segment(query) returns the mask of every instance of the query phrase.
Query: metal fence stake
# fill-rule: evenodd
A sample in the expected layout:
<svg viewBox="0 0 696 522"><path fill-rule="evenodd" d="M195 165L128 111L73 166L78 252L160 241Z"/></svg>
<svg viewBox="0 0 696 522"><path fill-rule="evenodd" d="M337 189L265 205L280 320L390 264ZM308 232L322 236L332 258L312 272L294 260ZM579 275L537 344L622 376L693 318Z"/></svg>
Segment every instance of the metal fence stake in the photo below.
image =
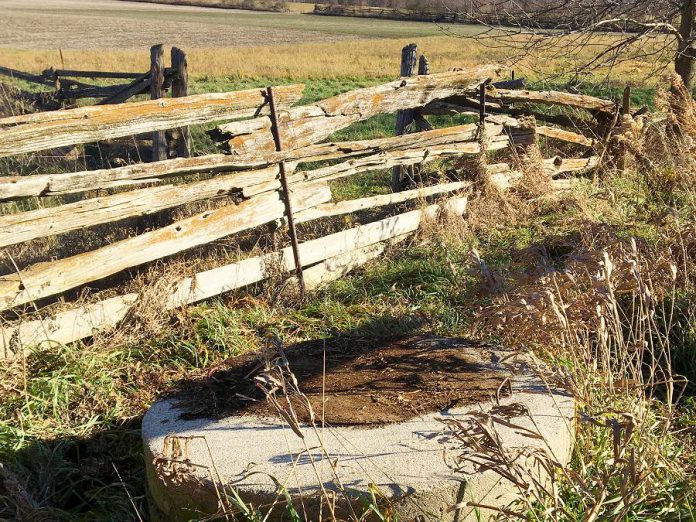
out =
<svg viewBox="0 0 696 522"><path fill-rule="evenodd" d="M285 161L280 161L279 166L280 178L288 223L289 233L292 246L294 260L302 298L304 298L306 289L300 256L294 219L286 170ZM267 87L267 97L270 108L270 114L272 125L272 130L276 148L279 153L283 148L276 107L273 90L273 87Z"/></svg>

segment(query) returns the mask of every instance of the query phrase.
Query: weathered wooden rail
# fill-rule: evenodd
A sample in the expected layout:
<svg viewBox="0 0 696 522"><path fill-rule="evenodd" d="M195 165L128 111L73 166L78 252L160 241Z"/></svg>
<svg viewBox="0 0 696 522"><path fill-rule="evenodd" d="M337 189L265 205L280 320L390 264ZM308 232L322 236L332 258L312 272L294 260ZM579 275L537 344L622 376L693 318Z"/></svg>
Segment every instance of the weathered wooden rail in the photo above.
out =
<svg viewBox="0 0 696 522"><path fill-rule="evenodd" d="M492 183L504 191L524 177L506 157L506 150L524 154L544 139L562 142L578 151L579 157L556 156L543 160L542 169L559 188L566 188L569 180L553 179L564 173L586 171L597 167L602 127L615 109L615 102L566 93L517 90L494 85L501 71L495 65L435 74L406 77L383 85L355 90L308 105L295 106L304 91L301 85L273 87L278 114L271 114L265 89L86 107L0 119L0 157L22 154L56 147L226 120L212 133L227 153L169 159L108 169L0 178L0 204L23 199L47 198L72 194L79 200L61 205L48 199L36 209L0 215L0 249L214 199L224 198L222 204L86 252L14 268L0 277L0 313L26 313L26 304L42 306L71 291L288 216L289 207L296 224L344 214L437 197L453 196L444 207L460 216L466 209L466 192L478 181L465 171L452 181L348 201L333 202L329 181L360 173L470 156ZM416 230L422 219L442 211L438 205L431 205L296 245L277 252L238 261L176 280L166 293L165 308L173 309L263 280L270 268L291 272L299 269L308 288L336 277L380 254L388 243ZM118 324L139 301L140 295L131 293L73 308L43 319L31 318L0 327L1 354L9 359L36 345L73 342ZM409 111L418 117L403 119L399 135L385 138L339 142L325 140L340 129L379 114ZM537 126L533 118L519 116L527 103L530 108L550 104L584 110L597 122L596 135L547 125ZM484 120L434 130L424 117L432 113L486 115ZM287 170L287 201L280 177L281 164ZM495 106L497 113L480 112L480 101ZM282 133L282 150L278 150L273 131Z"/></svg>
<svg viewBox="0 0 696 522"><path fill-rule="evenodd" d="M46 86L53 87L53 96L67 107L75 107L77 99L96 99L96 105L120 104L137 95L147 94L154 100L162 98L165 91L171 88L172 98L184 97L188 95L188 68L186 54L180 49L175 47L171 48L171 67L164 67L164 49L162 45L156 45L151 48L150 54L151 68L146 72L87 71L51 68L43 71L40 76L0 66L0 75ZM188 157L190 153L190 137L187 126L176 130L171 148L179 157ZM161 160L167 158L167 148L166 137L162 131L156 129L153 134L152 160ZM92 85L74 79L82 78L108 80L131 79L129 83L113 85Z"/></svg>
<svg viewBox="0 0 696 522"><path fill-rule="evenodd" d="M93 106L12 117L0 120L0 157L15 155L71 145L86 143L219 120L227 120L252 116L265 111L265 99L259 88L228 93L195 95L184 98L163 99L108 106ZM302 94L304 87L299 85L277 87L280 104L286 105L294 104Z"/></svg>

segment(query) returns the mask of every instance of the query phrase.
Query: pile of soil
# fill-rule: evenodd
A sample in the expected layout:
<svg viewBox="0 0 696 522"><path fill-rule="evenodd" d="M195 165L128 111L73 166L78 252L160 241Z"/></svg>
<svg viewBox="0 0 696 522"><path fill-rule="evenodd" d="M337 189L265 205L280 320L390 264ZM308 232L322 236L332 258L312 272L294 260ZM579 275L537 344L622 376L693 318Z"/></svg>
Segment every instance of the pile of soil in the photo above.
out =
<svg viewBox="0 0 696 522"><path fill-rule="evenodd" d="M324 401L323 417L327 425L371 426L405 421L419 415L488 400L495 396L508 374L502 366L491 361L491 350L457 338L421 337L374 346L337 347L329 341L314 341L285 348L284 353L305 397L293 396L291 401L300 422L309 422L309 411L304 405L308 399L319 423L322 415L322 397ZM264 393L254 384L253 378L264 370L264 365L259 354L248 354L232 359L228 367L213 374L203 381L191 384L182 390L177 406L184 408L183 418L220 417L248 414L272 418L278 418L278 412L266 401Z"/></svg>

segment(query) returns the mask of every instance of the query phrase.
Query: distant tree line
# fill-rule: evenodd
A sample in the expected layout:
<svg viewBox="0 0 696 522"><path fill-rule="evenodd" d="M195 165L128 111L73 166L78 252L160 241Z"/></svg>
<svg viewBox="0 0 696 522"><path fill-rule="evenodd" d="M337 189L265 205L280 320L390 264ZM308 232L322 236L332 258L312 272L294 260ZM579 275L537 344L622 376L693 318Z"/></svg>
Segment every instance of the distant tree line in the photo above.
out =
<svg viewBox="0 0 696 522"><path fill-rule="evenodd" d="M315 6L315 13L320 14L374 17L436 21L447 23L473 23L488 26L489 31L476 35L477 40L487 39L494 45L519 51L520 56L533 50L549 52L549 56L580 57L583 50L593 49L595 56L575 67L575 74L603 68L610 70L620 61L638 59L660 65L666 56L671 56L675 69L689 89L696 90L696 0L328 0L329 4ZM612 39L595 39L598 33L612 33Z"/></svg>
<svg viewBox="0 0 696 522"><path fill-rule="evenodd" d="M328 0L316 3L335 8L337 14L341 7L351 7L357 10L364 9L366 16L380 9L396 11L401 11L398 17L431 18L435 15L442 15L443 19L448 19L459 22L472 22L519 26L524 25L557 29L576 29L586 26L588 7L593 8L599 17L602 11L601 4L607 2L617 5L624 5L621 16L641 20L650 20L669 10L673 0L644 1L628 0L624 1L606 0L591 2L575 0ZM356 10L352 14L359 14Z"/></svg>
<svg viewBox="0 0 696 522"><path fill-rule="evenodd" d="M286 0L128 0L137 2L154 3L172 5L180 5L221 8L228 9L242 9L253 10L282 12L287 10L287 4Z"/></svg>

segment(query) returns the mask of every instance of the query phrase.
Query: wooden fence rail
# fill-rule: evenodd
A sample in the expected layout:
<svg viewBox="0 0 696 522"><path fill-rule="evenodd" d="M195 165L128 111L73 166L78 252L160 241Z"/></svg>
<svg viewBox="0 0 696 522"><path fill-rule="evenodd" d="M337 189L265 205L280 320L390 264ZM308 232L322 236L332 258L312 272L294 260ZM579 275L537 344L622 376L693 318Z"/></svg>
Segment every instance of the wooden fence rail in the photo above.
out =
<svg viewBox="0 0 696 522"><path fill-rule="evenodd" d="M265 111L265 99L260 88L228 93L195 95L183 98L163 99L117 105L95 106L0 119L0 157L4 157L70 145L80 144L220 120L227 120L252 116ZM279 102L285 106L295 103L301 96L304 88L301 84L277 87Z"/></svg>
<svg viewBox="0 0 696 522"><path fill-rule="evenodd" d="M46 69L40 76L0 67L0 73L17 79L54 87L53 98L63 105L75 107L78 99L100 99L96 105L118 104L122 103L134 96L148 93L153 101L164 96L165 91L171 87L172 98L188 97L188 66L185 52L175 46L171 50L171 67L164 67L164 48L160 43L150 49L151 63L150 70L144 73L134 72L103 71L60 69ZM152 160L161 160L171 156L186 157L190 156L190 135L187 127L182 127L172 133L172 143L167 144L167 138L162 130L155 130L152 135ZM96 85L83 83L73 78L83 78L107 80L130 79L130 83L111 85Z"/></svg>
<svg viewBox="0 0 696 522"><path fill-rule="evenodd" d="M0 215L0 248L218 198L227 198L213 210L206 210L90 251L26 266L0 276L0 312L35 304L123 272L289 216L278 169L284 165L295 224L360 211L468 191L477 181L457 179L392 193L333 203L329 181L365 172L422 164L449 158L472 157L492 183L505 191L523 178L508 159L537 146L539 139L561 141L577 149L580 157L550 157L539 164L557 188L566 189L571 181L553 179L564 173L588 171L598 166L597 139L575 129L536 124L534 119L519 117L526 107L548 104L585 110L597 126L597 136L616 107L613 101L565 93L518 90L493 85L500 68L492 65L442 73L403 78L382 85L356 90L303 106L292 106L302 97L303 85L273 87L273 95L279 106L276 122L283 137L283 151L276 150L265 90L255 89L106 106L93 106L0 119L0 157L105 139L174 129L187 141L187 126L227 120L212 133L228 153L186 157L98 170L0 178L0 202L71 194L87 196L72 203L39 205L37 209ZM439 206L432 205L297 245L294 257L289 249L243 260L177 280L166 292L166 308L172 309L265 279L271 263L289 273L300 267L308 288L336 277L380 254L389 240L397 240L414 231L425 216L436 216ZM131 293L65 311L51 318L30 320L0 328L0 338L7 357L23 353L29 345L72 342L119 323L141 298ZM336 131L375 115L412 110L423 131L384 138L338 142L322 142ZM476 108L482 86L496 111L481 122L434 129L425 118L428 113L479 113ZM444 207L461 216L466 208L466 197L453 197ZM173 63L185 68L185 57L173 51ZM488 162L508 148L501 163ZM109 193L96 195L91 191L108 189ZM58 71L66 76L79 71Z"/></svg>
<svg viewBox="0 0 696 522"><path fill-rule="evenodd" d="M313 277L310 273L307 279L310 287L313 280L324 282L341 276L356 264L360 264L377 255L383 250L385 241L403 236L416 230L423 219L436 217L440 209L436 204L423 210L417 210L371 223L300 244L302 261L308 266L328 260L334 261L324 266L314 266L320 273ZM140 296L134 292L61 313L51 319L29 321L7 327L0 328L1 356L7 360L23 355L30 347L71 343L91 336L96 332L103 331L118 324L136 304ZM263 280L269 268L275 269L278 265L286 272L294 270L294 259L289 247L279 252L251 258L195 274L176 283L168 290L165 308L171 309L190 304ZM449 201L444 210L462 215L466 207L466 199L459 198ZM371 247L371 251L364 250Z"/></svg>
<svg viewBox="0 0 696 522"><path fill-rule="evenodd" d="M85 192L90 190L119 188L162 181L175 176L179 177L201 174L216 174L233 171L248 171L237 175L236 182L240 190L268 179L253 171L284 161L297 164L371 155L377 157L400 151L416 151L420 154L424 154L433 147L463 145L454 152L473 153L480 149L470 142L477 136L478 127L475 123L459 126L436 129L416 135L411 134L381 139L322 143L288 151L241 155L214 154L185 159L175 159L146 164L137 164L109 169L52 174L11 177L0 177L0 201L4 201L41 196L49 196ZM491 125L486 128L486 136L492 138L503 134L510 121L505 121L503 125ZM518 134L516 139L521 142L525 139L523 134ZM311 173L297 176L312 177Z"/></svg>
<svg viewBox="0 0 696 522"><path fill-rule="evenodd" d="M52 88L54 96L61 100L74 100L82 98L104 98L98 104L113 103L120 103L135 95L148 93L150 88L150 71L144 72L96 71L92 70L56 69L52 68L46 69L40 74L33 74L5 67L0 67L0 75ZM187 71L178 68L177 63L172 60L172 67L163 67L163 84L168 85L178 80L188 80ZM136 80L146 80L137 90L133 90L134 83L103 86L90 84L75 80L75 78L88 79L111 80L125 79ZM176 53L183 53L183 51L176 49ZM152 48L154 49L163 47L159 45Z"/></svg>
<svg viewBox="0 0 696 522"><path fill-rule="evenodd" d="M455 96L475 93L481 83L487 83L502 70L496 66L482 66L460 71L401 79L387 84L352 91L309 105L292 108L280 114L280 130L287 137L285 145L289 150L309 145L325 139L335 132L352 124L379 114L390 113L400 110L421 107L435 100ZM264 151L269 152L274 150L270 118L256 118L248 121L220 126L216 135L230 153L241 154Z"/></svg>

